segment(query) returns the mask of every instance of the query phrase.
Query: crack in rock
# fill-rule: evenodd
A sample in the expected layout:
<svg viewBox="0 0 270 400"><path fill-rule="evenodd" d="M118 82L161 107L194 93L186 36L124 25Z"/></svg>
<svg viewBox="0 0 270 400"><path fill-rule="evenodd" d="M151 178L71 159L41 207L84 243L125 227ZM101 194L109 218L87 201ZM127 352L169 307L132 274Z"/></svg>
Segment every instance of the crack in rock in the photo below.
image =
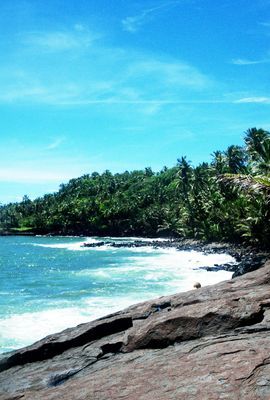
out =
<svg viewBox="0 0 270 400"><path fill-rule="evenodd" d="M164 348L179 342L183 342L200 338L204 336L222 334L220 333L225 333L233 329L257 324L263 321L264 317L264 310L261 306L258 310L243 316L241 318L233 317L229 314L222 314L215 312L210 312L200 317L190 317L178 315L171 318L167 318L162 321L158 320L151 321L148 325L139 332L135 331L134 334L130 333L127 339L127 343L123 348L123 352L129 352L138 349L153 349Z"/></svg>
<svg viewBox="0 0 270 400"><path fill-rule="evenodd" d="M270 365L270 358L268 357L264 359L260 364L256 365L248 376L242 378L238 378L235 380L241 380L242 382L247 381L252 379L259 369L266 366L266 365Z"/></svg>

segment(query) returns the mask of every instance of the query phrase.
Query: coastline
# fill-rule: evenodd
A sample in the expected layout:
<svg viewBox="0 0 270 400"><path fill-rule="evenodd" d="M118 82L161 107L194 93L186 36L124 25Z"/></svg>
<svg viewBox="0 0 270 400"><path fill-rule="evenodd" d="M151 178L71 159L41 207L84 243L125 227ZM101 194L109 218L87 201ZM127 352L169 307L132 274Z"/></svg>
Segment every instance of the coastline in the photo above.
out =
<svg viewBox="0 0 270 400"><path fill-rule="evenodd" d="M13 400L21 398L26 400L43 399L68 399L116 400L120 398L126 400L144 399L169 400L179 398L192 399L199 398L216 399L226 397L233 399L243 398L252 399L256 398L265 399L269 398L270 388L269 377L270 325L269 297L270 285L270 260L261 269L225 282L191 291L163 297L132 306L124 310L86 324L81 325L47 337L32 345L14 352L5 354L0 357L0 400Z"/></svg>
<svg viewBox="0 0 270 400"><path fill-rule="evenodd" d="M207 285L231 279L233 272L237 273L241 268L255 267L253 260L257 257L259 267L263 260L255 253L248 257L248 253L224 243L207 244L199 242L174 239L169 240L131 237L127 238L87 238L62 236L62 237L13 238L3 240L3 250L7 251L10 255L30 252L32 255L19 263L32 273L36 257L43 256L45 261L48 255L57 255L57 260L53 261L53 268L47 277L52 281L44 281L43 286L50 285L54 278L58 279L58 270L65 262L67 256L74 263L69 268L75 279L73 289L73 283L64 281L66 275L65 268L61 276L63 280L62 287L66 286L68 294L71 289L73 298L76 290L76 300L68 312L62 305L63 298L69 301L69 295L61 294L61 301L53 301L55 309L50 316L49 312L52 308L52 302L46 307L46 297L44 297L44 307L35 309L32 315L32 304L24 303L28 313L21 311L18 301L18 312L14 314L14 318L1 321L1 329L3 334L2 351L8 351L29 345L45 336L78 324L87 322L137 303L141 301L147 301L162 295L170 295L192 289L194 282L200 282L203 287ZM115 254L120 256L120 267L119 271L108 265L101 262L99 269L89 270L84 265L86 259L93 257L107 258ZM40 273L42 264L46 276L47 263L41 261L39 268L34 269L36 279L43 283L43 277ZM95 294L103 284L105 288L115 283L109 294L104 293L95 299ZM119 285L119 279L124 282L132 282L132 286L125 293ZM84 246L98 248L93 251L81 248ZM238 263L234 265L234 259L228 255L229 251L236 258ZM91 297L84 289L91 290ZM142 267L146 269L144 273L140 272ZM27 282L22 287L27 289ZM3 298L3 304L8 300ZM185 268L181 272L182 264ZM76 286L81 279L80 286ZM32 267L27 269L28 264ZM23 299L24 295L18 297ZM21 327L18 331L16 327Z"/></svg>
<svg viewBox="0 0 270 400"><path fill-rule="evenodd" d="M259 248L254 247L222 242L214 242L208 243L191 239L182 239L174 238L161 241L156 238L152 238L151 241L145 241L144 238L140 238L140 239L122 244L118 244L113 241L113 239L109 241L109 244L114 247L143 247L147 246L155 248L174 248L180 251L198 251L207 254L219 254L225 253L230 255L235 258L237 264L234 265L228 264L217 265L213 267L204 266L206 267L199 267L208 271L216 271L223 270L233 272L233 278L255 270L261 267L267 260L270 256L270 252ZM85 247L98 247L104 244L101 237L101 241L98 243L89 244L85 243Z"/></svg>
<svg viewBox="0 0 270 400"><path fill-rule="evenodd" d="M79 324L91 321L139 302L192 289L195 281L204 286L232 278L232 272L225 271L211 272L200 270L200 267L235 262L228 254L207 255L196 251L177 251L174 247L161 249L154 248L150 239L146 240L148 245L140 248L129 248L117 249L111 246L102 246L95 249L83 249L83 243L100 244L99 238L57 237L18 237L1 238L1 252L5 252L7 260L2 269L2 274L8 290L1 294L2 313L0 321L1 341L1 353L17 349L31 344L45 336ZM139 246L138 238L121 239L103 238L111 243L114 239L117 246L121 244ZM20 280L17 285L15 276L21 274ZM8 278L14 274L14 278L10 284ZM16 298L12 287L15 286ZM164 242L159 240L159 244Z"/></svg>
<svg viewBox="0 0 270 400"><path fill-rule="evenodd" d="M235 258L237 264L234 265L228 264L219 265L212 267L205 266L200 268L210 271L216 271L223 270L233 272L233 278L255 270L262 266L270 256L270 250L262 248L258 246L245 245L240 243L218 242L207 242L193 239L169 238L164 237L160 238L155 237L150 238L139 237L132 241L133 237L123 236L116 237L119 239L124 238L126 239L131 238L130 242L119 245L112 239L117 238L106 236L106 238L110 238L109 243L114 247L143 247L164 248L174 248L180 251L198 251L205 254L222 253L228 254ZM33 237L37 236L52 237L76 237L81 238L88 237L88 235L69 235L53 234L39 235L33 232L17 232L15 233L6 231L8 232L0 232L0 236L28 236ZM86 247L100 247L99 243L95 244L85 244ZM100 243L103 243L104 236L100 238ZM98 238L98 236L91 235Z"/></svg>
<svg viewBox="0 0 270 400"><path fill-rule="evenodd" d="M223 242L207 242L193 239L169 238L164 237L160 238L156 237L151 238L139 237L134 240L131 239L134 237L124 236L115 237L105 236L112 239L108 242L115 247L141 247L166 248L174 248L180 251L198 251L207 254L211 254L215 253L219 254L225 253L230 255L236 259L236 265L227 264L219 265L212 267L205 266L200 268L210 271L216 271L223 270L233 272L233 278L258 269L265 263L270 256L270 250L261 248L260 246L254 246L237 243ZM78 234L80 235L64 235L56 233L51 233L43 235L40 235L33 232L13 232L8 231L4 232L0 232L0 236L28 236L33 237L37 236L52 237L76 237L81 238L88 237L88 235ZM120 245L115 243L114 238L120 239L123 238L128 239L129 237L132 241ZM95 244L85 244L86 247L100 247L99 243ZM100 243L103 242L104 237L100 237ZM98 236L90 235L93 236L99 238Z"/></svg>

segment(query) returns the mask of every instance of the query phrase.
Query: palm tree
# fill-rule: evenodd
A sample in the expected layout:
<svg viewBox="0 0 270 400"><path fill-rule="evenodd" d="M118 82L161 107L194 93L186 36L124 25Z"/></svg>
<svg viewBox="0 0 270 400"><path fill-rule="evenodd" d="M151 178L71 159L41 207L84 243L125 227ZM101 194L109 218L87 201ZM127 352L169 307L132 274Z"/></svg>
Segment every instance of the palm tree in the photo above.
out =
<svg viewBox="0 0 270 400"><path fill-rule="evenodd" d="M186 200L190 186L191 182L192 168L189 161L186 160L186 157L180 157L182 158L177 160L178 164L177 163L178 169L177 176L179 180L178 181L178 186L181 187L184 199Z"/></svg>
<svg viewBox="0 0 270 400"><path fill-rule="evenodd" d="M246 131L246 135L244 139L246 146L246 150L248 153L253 164L252 167L254 172L259 173L266 174L266 175L270 174L270 133L264 129L251 128Z"/></svg>
<svg viewBox="0 0 270 400"><path fill-rule="evenodd" d="M219 151L216 151L212 154L213 160L211 164L214 167L218 174L222 174L229 171L227 171L226 158L223 152Z"/></svg>
<svg viewBox="0 0 270 400"><path fill-rule="evenodd" d="M226 184L229 184L239 188L240 189L247 192L260 193L264 193L268 197L270 197L270 177L264 176L256 176L237 174L223 174L225 175L220 175L218 179Z"/></svg>
<svg viewBox="0 0 270 400"><path fill-rule="evenodd" d="M235 172L237 166L239 167L237 149L232 149L240 146L230 146L227 151L227 152L236 164L231 169L231 173L222 175L218 178L223 182L233 184L244 190L249 191L265 193L269 196L270 184L270 133L262 129L251 128L246 131L245 144L246 142L246 150L250 157L252 165L251 168L251 174L239 174L240 171Z"/></svg>
<svg viewBox="0 0 270 400"><path fill-rule="evenodd" d="M246 145L246 149L247 151L255 161L260 157L262 148L262 144L269 138L269 132L260 128L260 129L255 128L251 128L246 131L244 140Z"/></svg>
<svg viewBox="0 0 270 400"><path fill-rule="evenodd" d="M234 174L239 173L246 172L246 156L242 147L240 146L232 145L227 148L227 149L225 153L227 163L229 171L229 172Z"/></svg>

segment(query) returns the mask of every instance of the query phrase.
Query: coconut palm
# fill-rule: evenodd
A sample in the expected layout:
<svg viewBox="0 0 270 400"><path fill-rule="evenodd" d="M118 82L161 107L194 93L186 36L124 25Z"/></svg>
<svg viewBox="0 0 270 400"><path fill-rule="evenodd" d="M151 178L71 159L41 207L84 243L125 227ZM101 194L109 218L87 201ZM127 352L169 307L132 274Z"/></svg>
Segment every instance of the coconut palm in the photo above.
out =
<svg viewBox="0 0 270 400"><path fill-rule="evenodd" d="M270 134L267 130L252 128L245 132L245 136L244 140L246 145L246 150L250 158L252 165L252 169L254 173L261 174L259 173L266 174L270 174Z"/></svg>

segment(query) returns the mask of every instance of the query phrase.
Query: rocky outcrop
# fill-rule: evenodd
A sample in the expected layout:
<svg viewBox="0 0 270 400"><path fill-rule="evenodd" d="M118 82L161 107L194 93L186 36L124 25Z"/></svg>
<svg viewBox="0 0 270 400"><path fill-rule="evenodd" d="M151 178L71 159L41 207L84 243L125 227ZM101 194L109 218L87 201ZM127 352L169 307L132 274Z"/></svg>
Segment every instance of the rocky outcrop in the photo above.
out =
<svg viewBox="0 0 270 400"><path fill-rule="evenodd" d="M270 399L270 260L262 268L240 277L215 285L135 305L122 311L90 323L81 325L50 336L24 349L2 355L0 362L0 400L17 399L29 400L46 399L110 400L117 399L127 400L214 399Z"/></svg>
<svg viewBox="0 0 270 400"><path fill-rule="evenodd" d="M206 254L221 253L230 254L236 261L232 263L220 264L210 267L209 266L199 267L199 269L203 269L209 271L215 271L224 270L234 272L233 277L236 277L260 268L266 261L269 257L269 251L265 250L255 249L251 247L242 247L238 245L234 245L227 243L220 243L214 242L208 243L192 239L165 239L161 241L156 239L148 240L141 239L139 240L130 240L122 242L109 240L107 239L104 241L99 241L91 243L86 242L80 247L95 248L105 246L115 248L133 248L150 247L154 249L163 249L174 248L180 251L197 251Z"/></svg>

